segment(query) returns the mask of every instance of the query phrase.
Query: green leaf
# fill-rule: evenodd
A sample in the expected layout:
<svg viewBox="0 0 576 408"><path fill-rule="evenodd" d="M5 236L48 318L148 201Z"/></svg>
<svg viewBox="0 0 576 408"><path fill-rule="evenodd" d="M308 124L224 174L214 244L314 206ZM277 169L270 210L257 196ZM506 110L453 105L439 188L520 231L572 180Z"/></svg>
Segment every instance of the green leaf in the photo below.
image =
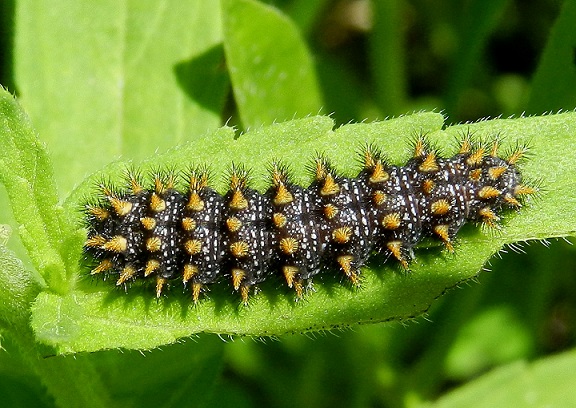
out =
<svg viewBox="0 0 576 408"><path fill-rule="evenodd" d="M576 113L569 113L539 117L495 120L450 127L443 131L443 117L436 113L420 113L383 122L351 124L334 130L332 119L325 117L313 117L265 127L236 137L232 128L223 128L208 136L202 144L179 146L172 151L140 164L143 171L160 167L185 168L191 164L208 163L214 171L214 187L223 193L227 188L222 172L233 162L242 163L253 169L254 186L263 191L267 188L266 166L274 158L280 158L291 164L296 182L306 186L311 176L304 170L314 151L323 152L343 174L352 176L359 172L354 151L367 142L373 142L382 148L394 163L404 164L408 156L406 140L421 132L429 134L431 139L449 155L456 149L455 137L465 131L472 131L480 137L502 134L508 147L528 141L533 157L521 167L527 179L541 179L544 187L540 197L519 212L506 215L503 228L497 233L483 232L473 226L465 227L459 237L456 255L450 255L435 247L419 250L409 274L403 273L391 262L384 265L373 263L364 271L362 288L355 290L329 274L316 280L315 291L308 294L305 301L294 303L292 292L277 282L262 284L262 292L252 298L249 307L240 306L238 299L228 293L224 285L214 285L209 297L195 307L180 288L173 288L167 297L155 301L152 288L133 288L125 294L109 282L97 283L83 269L75 291L64 297L43 292L34 304L32 325L39 340L55 346L60 353L120 347L146 349L175 341L179 338L202 332L258 336L272 336L286 333L328 329L360 323L410 319L425 312L433 301L448 289L476 276L488 259L505 244L524 240L573 235L576 230L576 201L568 199L575 187L574 152L564 146L576 133ZM72 224L79 225L82 215L77 209L94 191L95 183L104 177L122 184L122 173L127 163L117 163L92 176L77 189L64 206ZM84 236L80 230L70 242L70 251L78 252Z"/></svg>
<svg viewBox="0 0 576 408"><path fill-rule="evenodd" d="M9 250L4 246L10 234L10 228L4 225L0 225L0 300L0 327L9 327L17 331L27 330L30 316L30 305L37 295L40 289L38 284L31 278L31 274L26 271L21 261Z"/></svg>
<svg viewBox="0 0 576 408"><path fill-rule="evenodd" d="M266 124L319 113L322 102L311 56L299 31L292 21L275 9L253 0L221 0L222 5L224 36L224 45L227 63L232 82L236 104L243 124L245 128ZM255 24L246 24L247 21L258 22Z"/></svg>
<svg viewBox="0 0 576 408"><path fill-rule="evenodd" d="M575 60L576 28L576 0L565 0L562 5L562 9L552 29L545 49L540 59L539 65L533 79L531 92L527 110L531 113L540 114L544 112L552 112L562 109L573 109L576 105L576 72L574 68Z"/></svg>
<svg viewBox="0 0 576 408"><path fill-rule="evenodd" d="M203 407L208 405L214 386L220 379L225 343L215 336L204 336L204 337L165 347L156 352L144 354L138 351L125 351L120 353L116 350L86 355L75 356L80 363L92 363L96 372L101 374L107 394L113 399L115 407Z"/></svg>
<svg viewBox="0 0 576 408"><path fill-rule="evenodd" d="M424 406L438 408L465 407L539 407L553 406L564 407L576 405L576 393L573 388L576 381L576 351L573 350L559 355L542 359L532 363L518 362L496 369L485 375L448 394L435 403Z"/></svg>
<svg viewBox="0 0 576 408"><path fill-rule="evenodd" d="M451 378L460 380L471 378L477 373L484 372L487 368L520 359L524 356L530 355L532 341L529 330L510 305L500 305L487 307L476 316L467 316L468 320L462 325L446 357L445 370Z"/></svg>
<svg viewBox="0 0 576 408"><path fill-rule="evenodd" d="M67 194L76 184L80 178L97 170L120 156L141 159L185 141L192 135L200 135L221 125L221 113L228 87L228 77L223 65L220 7L217 1L194 0L186 1L172 0L157 2L102 0L96 5L90 0L41 2L24 0L17 2L14 70L20 96L41 137L49 146L55 166L57 185Z"/></svg>
<svg viewBox="0 0 576 408"><path fill-rule="evenodd" d="M19 234L35 266L47 283L50 289L60 293L65 293L67 289L65 264L59 251L62 246L64 232L61 227L59 217L60 209L58 202L51 164L43 146L37 138L29 119L10 93L0 88L0 158L0 180L6 188L15 218L20 225Z"/></svg>

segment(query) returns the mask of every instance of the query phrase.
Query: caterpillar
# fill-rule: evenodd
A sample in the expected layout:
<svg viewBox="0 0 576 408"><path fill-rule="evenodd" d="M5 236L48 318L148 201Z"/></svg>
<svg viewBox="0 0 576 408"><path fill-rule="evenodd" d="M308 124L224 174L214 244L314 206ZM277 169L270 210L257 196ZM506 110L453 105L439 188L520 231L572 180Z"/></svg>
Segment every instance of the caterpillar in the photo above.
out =
<svg viewBox="0 0 576 408"><path fill-rule="evenodd" d="M330 270L339 270L354 286L361 283L361 267L375 254L394 259L406 270L414 256L413 249L425 237L433 237L443 243L447 251L453 252L457 232L467 222L482 223L490 227L498 227L503 208L520 209L525 197L537 193L537 188L523 183L517 164L526 155L527 147L519 146L502 159L498 154L500 142L496 137L489 143L474 142L468 133L460 140L458 153L446 159L421 136L415 139L413 157L403 166L390 165L375 145L366 145L360 152L361 170L355 179L340 176L325 156L319 155L311 163L312 183L305 188L292 182L288 166L279 161L270 164L271 185L264 194L250 188L250 174L242 165L233 164L229 172L229 190L223 196L210 187L208 167L194 167L184 174L171 171L153 173L153 186L146 187L139 172L131 169L126 174L127 186L119 189L101 182L98 197L88 201L84 209L87 234L84 249L86 256L95 262L89 274L114 278L119 286L138 280L155 280L155 295L160 298L165 287L179 281L190 291L193 302L197 303L212 284L227 280L245 305L254 287L274 276L280 276L301 300L312 277ZM179 178L184 178L186 190L177 187Z"/></svg>

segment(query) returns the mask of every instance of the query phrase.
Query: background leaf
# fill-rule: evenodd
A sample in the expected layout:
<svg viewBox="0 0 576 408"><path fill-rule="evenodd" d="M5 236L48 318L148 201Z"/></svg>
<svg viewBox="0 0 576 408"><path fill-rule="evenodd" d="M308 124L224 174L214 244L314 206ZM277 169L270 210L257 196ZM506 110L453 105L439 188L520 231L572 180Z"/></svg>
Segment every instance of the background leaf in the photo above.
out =
<svg viewBox="0 0 576 408"><path fill-rule="evenodd" d="M253 0L222 0L224 35L224 45L227 63L233 85L235 100L242 122L245 128L319 113L322 104L311 57L299 32L293 23L275 9ZM258 24L246 24L246 21L254 21Z"/></svg>
<svg viewBox="0 0 576 408"><path fill-rule="evenodd" d="M66 193L78 182L78 178L93 172L118 157L143 158L219 126L228 80L224 70L219 3L204 0L151 2L106 0L98 3L83 0L74 2L62 1L47 3L32 1L18 1L16 11L15 73L21 99L43 139L50 147L55 166L57 185Z"/></svg>
<svg viewBox="0 0 576 408"><path fill-rule="evenodd" d="M451 392L434 404L425 405L436 408L465 407L508 406L513 405L519 407L550 406L566 407L576 404L576 397L572 391L572 385L576 380L575 374L576 362L576 352L572 351L530 363L518 362L505 366L483 376L471 384Z"/></svg>
<svg viewBox="0 0 576 408"><path fill-rule="evenodd" d="M576 18L576 0L567 0L563 2L561 12L551 31L546 47L543 53L533 80L531 92L527 110L531 113L540 113L546 111L553 112L568 106L574 106L576 99L576 79L575 60L576 26L573 24Z"/></svg>

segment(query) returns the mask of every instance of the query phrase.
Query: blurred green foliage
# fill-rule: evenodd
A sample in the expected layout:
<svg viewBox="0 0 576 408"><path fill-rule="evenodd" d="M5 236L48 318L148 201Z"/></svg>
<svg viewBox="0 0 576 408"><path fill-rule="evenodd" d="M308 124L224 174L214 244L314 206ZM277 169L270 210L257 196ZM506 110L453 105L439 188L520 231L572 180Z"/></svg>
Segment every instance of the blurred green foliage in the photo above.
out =
<svg viewBox="0 0 576 408"><path fill-rule="evenodd" d="M243 129L294 114L332 113L338 123L388 117L422 109L441 109L453 123L486 117L574 109L576 105L575 39L576 1L431 0L268 0L269 9L247 0L221 0L222 8L234 9L235 25L263 39L294 32L308 47L286 55L263 55L254 77L244 76L241 84L230 69L248 69L252 43L228 22L223 29L218 3L207 0L176 2L123 2L53 1L50 5L26 0L0 2L0 82L18 95L52 155L61 197L66 197L78 181L117 157L141 158L227 122ZM224 343L215 336L205 336L148 353L110 351L64 357L40 357L29 354L33 338L17 344L8 327L0 326L4 351L0 351L0 405L14 407L41 406L276 406L333 406L418 407L439 399L438 406L482 406L495 401L501 405L526 406L539 403L576 405L576 393L561 380L576 370L573 348L576 342L576 258L572 246L555 240L547 247L535 242L491 260L490 271L479 276L479 282L456 290L438 300L425 318L412 323L364 326L348 331L256 341L247 339ZM270 89L266 74L279 76L313 66L302 73L304 88L286 102L271 92L257 93L258 111L250 92ZM12 223L4 195L0 190L0 223ZM262 13L258 19L277 19L259 31L259 20L248 18L251 7ZM13 234L9 245L25 261L26 256ZM96 130L100 136L76 143L76 136ZM58 388L57 376L68 379L71 389ZM143 139L149 134L156 136L154 148Z"/></svg>

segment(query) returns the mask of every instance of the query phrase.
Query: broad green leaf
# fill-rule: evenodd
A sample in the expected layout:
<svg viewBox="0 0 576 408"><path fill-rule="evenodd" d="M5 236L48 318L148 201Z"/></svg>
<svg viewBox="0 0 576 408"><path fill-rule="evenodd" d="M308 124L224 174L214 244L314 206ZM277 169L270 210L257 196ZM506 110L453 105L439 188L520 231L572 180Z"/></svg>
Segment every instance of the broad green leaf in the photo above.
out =
<svg viewBox="0 0 576 408"><path fill-rule="evenodd" d="M247 128L319 113L322 104L311 56L301 35L296 26L276 9L253 0L221 0L226 60L232 83L236 103L243 125ZM245 22L255 22L250 25Z"/></svg>
<svg viewBox="0 0 576 408"><path fill-rule="evenodd" d="M576 380L576 351L572 350L559 355L545 358L532 363L518 362L496 369L489 373L444 396L434 404L425 405L426 407L435 408L468 407L472 408L481 407L570 407L576 405L576 394L574 387Z"/></svg>
<svg viewBox="0 0 576 408"><path fill-rule="evenodd" d="M58 186L66 193L82 178L122 155L131 158L143 158L219 126L221 112L229 82L223 66L220 7L217 1L194 0L186 1L170 0L161 2L133 0L124 1L104 0L95 3L91 0L43 2L25 0L16 2L15 62L14 70L19 92L36 128L51 151Z"/></svg>
<svg viewBox="0 0 576 408"><path fill-rule="evenodd" d="M552 112L562 109L573 109L576 105L576 78L574 46L576 42L576 0L564 0L561 11L551 31L548 42L540 59L539 65L533 79L531 92L527 110L531 113L540 114L544 112Z"/></svg>
<svg viewBox="0 0 576 408"><path fill-rule="evenodd" d="M576 113L569 113L539 117L493 120L442 129L443 117L436 113L420 113L383 122L351 124L332 130L333 121L326 117L313 117L264 127L236 137L233 129L223 128L208 136L202 144L179 146L169 153L138 164L143 170L164 167L184 169L191 164L209 163L215 176L213 185L222 193L227 189L223 174L232 161L244 164L253 170L254 186L263 192L267 186L266 167L274 157L291 164L296 183L307 185L311 179L305 168L315 151L324 153L344 175L353 176L359 171L354 151L367 142L373 142L382 148L394 163L403 164L409 156L407 141L417 133L426 133L448 156L456 149L455 137L469 130L481 138L503 134L506 147L528 142L533 156L522 167L526 179L541 179L544 188L540 196L519 212L505 215L504 226L497 232L483 231L471 225L461 231L455 256L447 254L439 247L420 248L410 273L404 273L392 262L383 265L373 262L364 271L362 288L353 290L336 273L316 279L315 292L309 293L304 301L295 303L293 294L280 281L261 284L262 292L253 297L248 307L240 306L238 300L225 285L213 285L209 297L194 307L180 288L172 288L165 298L155 301L152 288L133 286L126 295L122 290L115 290L112 282L99 282L88 277L88 271L82 269L75 290L65 297L42 292L34 305L32 325L39 340L51 344L61 353L117 347L134 348L151 348L195 333L206 332L236 335L269 336L313 330L325 330L360 323L410 319L425 312L433 301L448 289L476 276L489 258L505 244L524 240L573 235L576 230L576 202L571 199L575 186L574 152L564 147L576 133ZM77 209L94 191L94 184L104 177L118 183L122 182L121 174L127 163L117 163L92 176L76 190L65 205L70 224L79 225L82 214ZM79 258L83 232L79 231L70 241L68 250Z"/></svg>
<svg viewBox="0 0 576 408"><path fill-rule="evenodd" d="M64 232L61 227L59 217L61 209L58 205L52 167L43 145L39 141L29 119L10 93L0 87L0 182L4 184L10 200L14 217L20 225L19 232L20 237L27 249L34 265L46 281L50 289L63 294L67 289L65 264L59 251L62 246Z"/></svg>

